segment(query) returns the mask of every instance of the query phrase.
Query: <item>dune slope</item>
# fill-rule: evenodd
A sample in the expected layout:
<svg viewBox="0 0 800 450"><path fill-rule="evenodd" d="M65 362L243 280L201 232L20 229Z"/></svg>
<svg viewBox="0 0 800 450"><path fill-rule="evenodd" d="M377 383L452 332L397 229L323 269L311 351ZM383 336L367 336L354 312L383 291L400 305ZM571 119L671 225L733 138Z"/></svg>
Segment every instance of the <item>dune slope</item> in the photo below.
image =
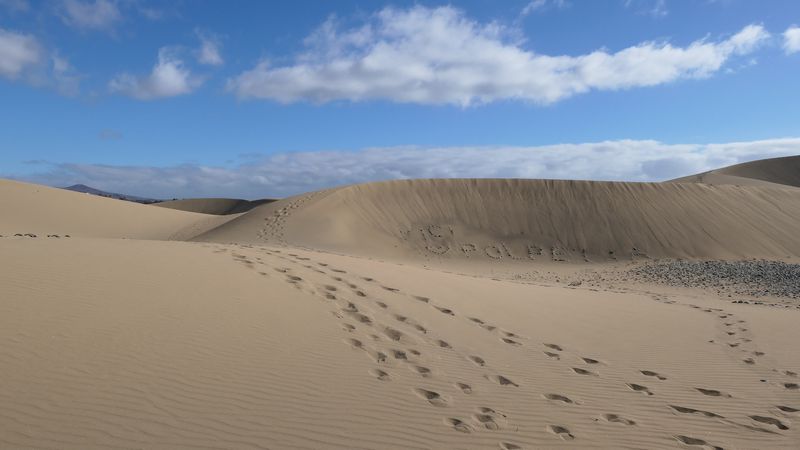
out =
<svg viewBox="0 0 800 450"><path fill-rule="evenodd" d="M0 273L0 354L1 376L0 447L50 449L127 448L322 448L362 449L499 448L675 448L687 443L703 448L793 448L799 441L798 353L789 350L800 337L796 322L800 311L769 309L677 297L565 289L438 272L415 267L295 249L198 243L92 239L11 239L0 239L0 254L17 262Z"/></svg>
<svg viewBox="0 0 800 450"><path fill-rule="evenodd" d="M275 201L271 199L256 200L252 201L240 199L214 198L193 198L160 202L153 205L156 206L178 210L217 215L225 215L236 214L246 212L260 205Z"/></svg>
<svg viewBox="0 0 800 450"><path fill-rule="evenodd" d="M773 186L780 185L794 187L800 187L800 155L760 160L739 164L672 180L674 182L692 182L710 184L731 184L742 185Z"/></svg>
<svg viewBox="0 0 800 450"><path fill-rule="evenodd" d="M773 189L760 187L714 186L691 183L630 183L542 180L451 179L447 180L409 180L362 184L295 197L259 207L197 238L217 242L281 242L350 254L402 258L416 257L506 261L603 261L641 257L739 258L764 257L781 258L800 254L800 236L796 231L797 219L800 215L800 197L794 189Z"/></svg>
<svg viewBox="0 0 800 450"><path fill-rule="evenodd" d="M219 225L224 221L216 216L173 210L43 186L0 179L0 235L31 234L44 235L51 234L90 237L150 239L188 238Z"/></svg>

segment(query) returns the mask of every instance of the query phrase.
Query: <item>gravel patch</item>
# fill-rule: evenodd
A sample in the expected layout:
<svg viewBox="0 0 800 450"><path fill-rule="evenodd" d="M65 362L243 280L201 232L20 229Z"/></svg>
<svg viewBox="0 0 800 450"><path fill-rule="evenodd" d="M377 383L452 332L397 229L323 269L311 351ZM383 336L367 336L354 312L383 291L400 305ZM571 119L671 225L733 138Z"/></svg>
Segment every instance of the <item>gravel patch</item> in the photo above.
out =
<svg viewBox="0 0 800 450"><path fill-rule="evenodd" d="M667 261L648 262L628 271L626 275L637 281L646 282L654 282L674 286L715 289L719 292L730 295L744 295L754 297L782 297L794 299L800 298L800 264L793 264L776 261L759 260L741 261L687 261L683 260Z"/></svg>

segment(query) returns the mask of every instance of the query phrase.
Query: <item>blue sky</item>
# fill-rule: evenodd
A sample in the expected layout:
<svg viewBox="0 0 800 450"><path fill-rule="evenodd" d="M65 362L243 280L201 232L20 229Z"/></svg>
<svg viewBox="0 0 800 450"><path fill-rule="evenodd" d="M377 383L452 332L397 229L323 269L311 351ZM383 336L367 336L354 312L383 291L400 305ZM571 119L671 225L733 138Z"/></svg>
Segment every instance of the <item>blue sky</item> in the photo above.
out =
<svg viewBox="0 0 800 450"><path fill-rule="evenodd" d="M58 185L82 182L99 188L149 196L282 196L334 185L390 178L435 177L507 177L659 180L747 160L800 153L800 2L732 0L529 0L441 2L317 1L263 2L104 0L0 0L0 176Z"/></svg>

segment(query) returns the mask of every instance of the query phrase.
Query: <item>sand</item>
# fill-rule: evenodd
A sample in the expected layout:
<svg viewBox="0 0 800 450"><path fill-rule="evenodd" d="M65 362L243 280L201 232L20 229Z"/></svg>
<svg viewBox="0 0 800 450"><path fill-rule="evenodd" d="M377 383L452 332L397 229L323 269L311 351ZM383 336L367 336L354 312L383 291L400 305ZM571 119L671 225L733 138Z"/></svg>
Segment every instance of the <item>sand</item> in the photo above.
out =
<svg viewBox="0 0 800 450"><path fill-rule="evenodd" d="M624 277L625 270L658 258L735 259L756 256L791 262L799 256L797 189L781 182L771 186L709 186L699 183L650 184L504 180L418 180L353 186L299 196L229 215L210 215L112 200L9 181L0 183L0 274L0 448L332 448L355 449L394 448L797 448L800 444L800 330L798 305L785 299L777 306L731 303L740 299L704 289L644 283Z"/></svg>

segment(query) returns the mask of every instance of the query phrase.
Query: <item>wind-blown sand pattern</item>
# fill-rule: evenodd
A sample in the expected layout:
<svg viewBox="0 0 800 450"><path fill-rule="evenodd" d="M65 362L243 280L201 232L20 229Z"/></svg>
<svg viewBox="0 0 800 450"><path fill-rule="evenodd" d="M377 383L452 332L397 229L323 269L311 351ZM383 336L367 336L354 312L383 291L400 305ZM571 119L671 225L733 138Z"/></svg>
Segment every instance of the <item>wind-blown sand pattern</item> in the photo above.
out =
<svg viewBox="0 0 800 450"><path fill-rule="evenodd" d="M123 202L8 181L0 182L0 279L0 448L490 448L513 449L552 448L797 448L800 444L800 310L795 300L752 302L712 290L634 281L623 275L632 267L662 258L727 259L762 257L792 263L800 254L800 191L790 186L712 186L683 183L649 184L519 180L413 180L352 186L280 200L231 215L210 215Z"/></svg>

